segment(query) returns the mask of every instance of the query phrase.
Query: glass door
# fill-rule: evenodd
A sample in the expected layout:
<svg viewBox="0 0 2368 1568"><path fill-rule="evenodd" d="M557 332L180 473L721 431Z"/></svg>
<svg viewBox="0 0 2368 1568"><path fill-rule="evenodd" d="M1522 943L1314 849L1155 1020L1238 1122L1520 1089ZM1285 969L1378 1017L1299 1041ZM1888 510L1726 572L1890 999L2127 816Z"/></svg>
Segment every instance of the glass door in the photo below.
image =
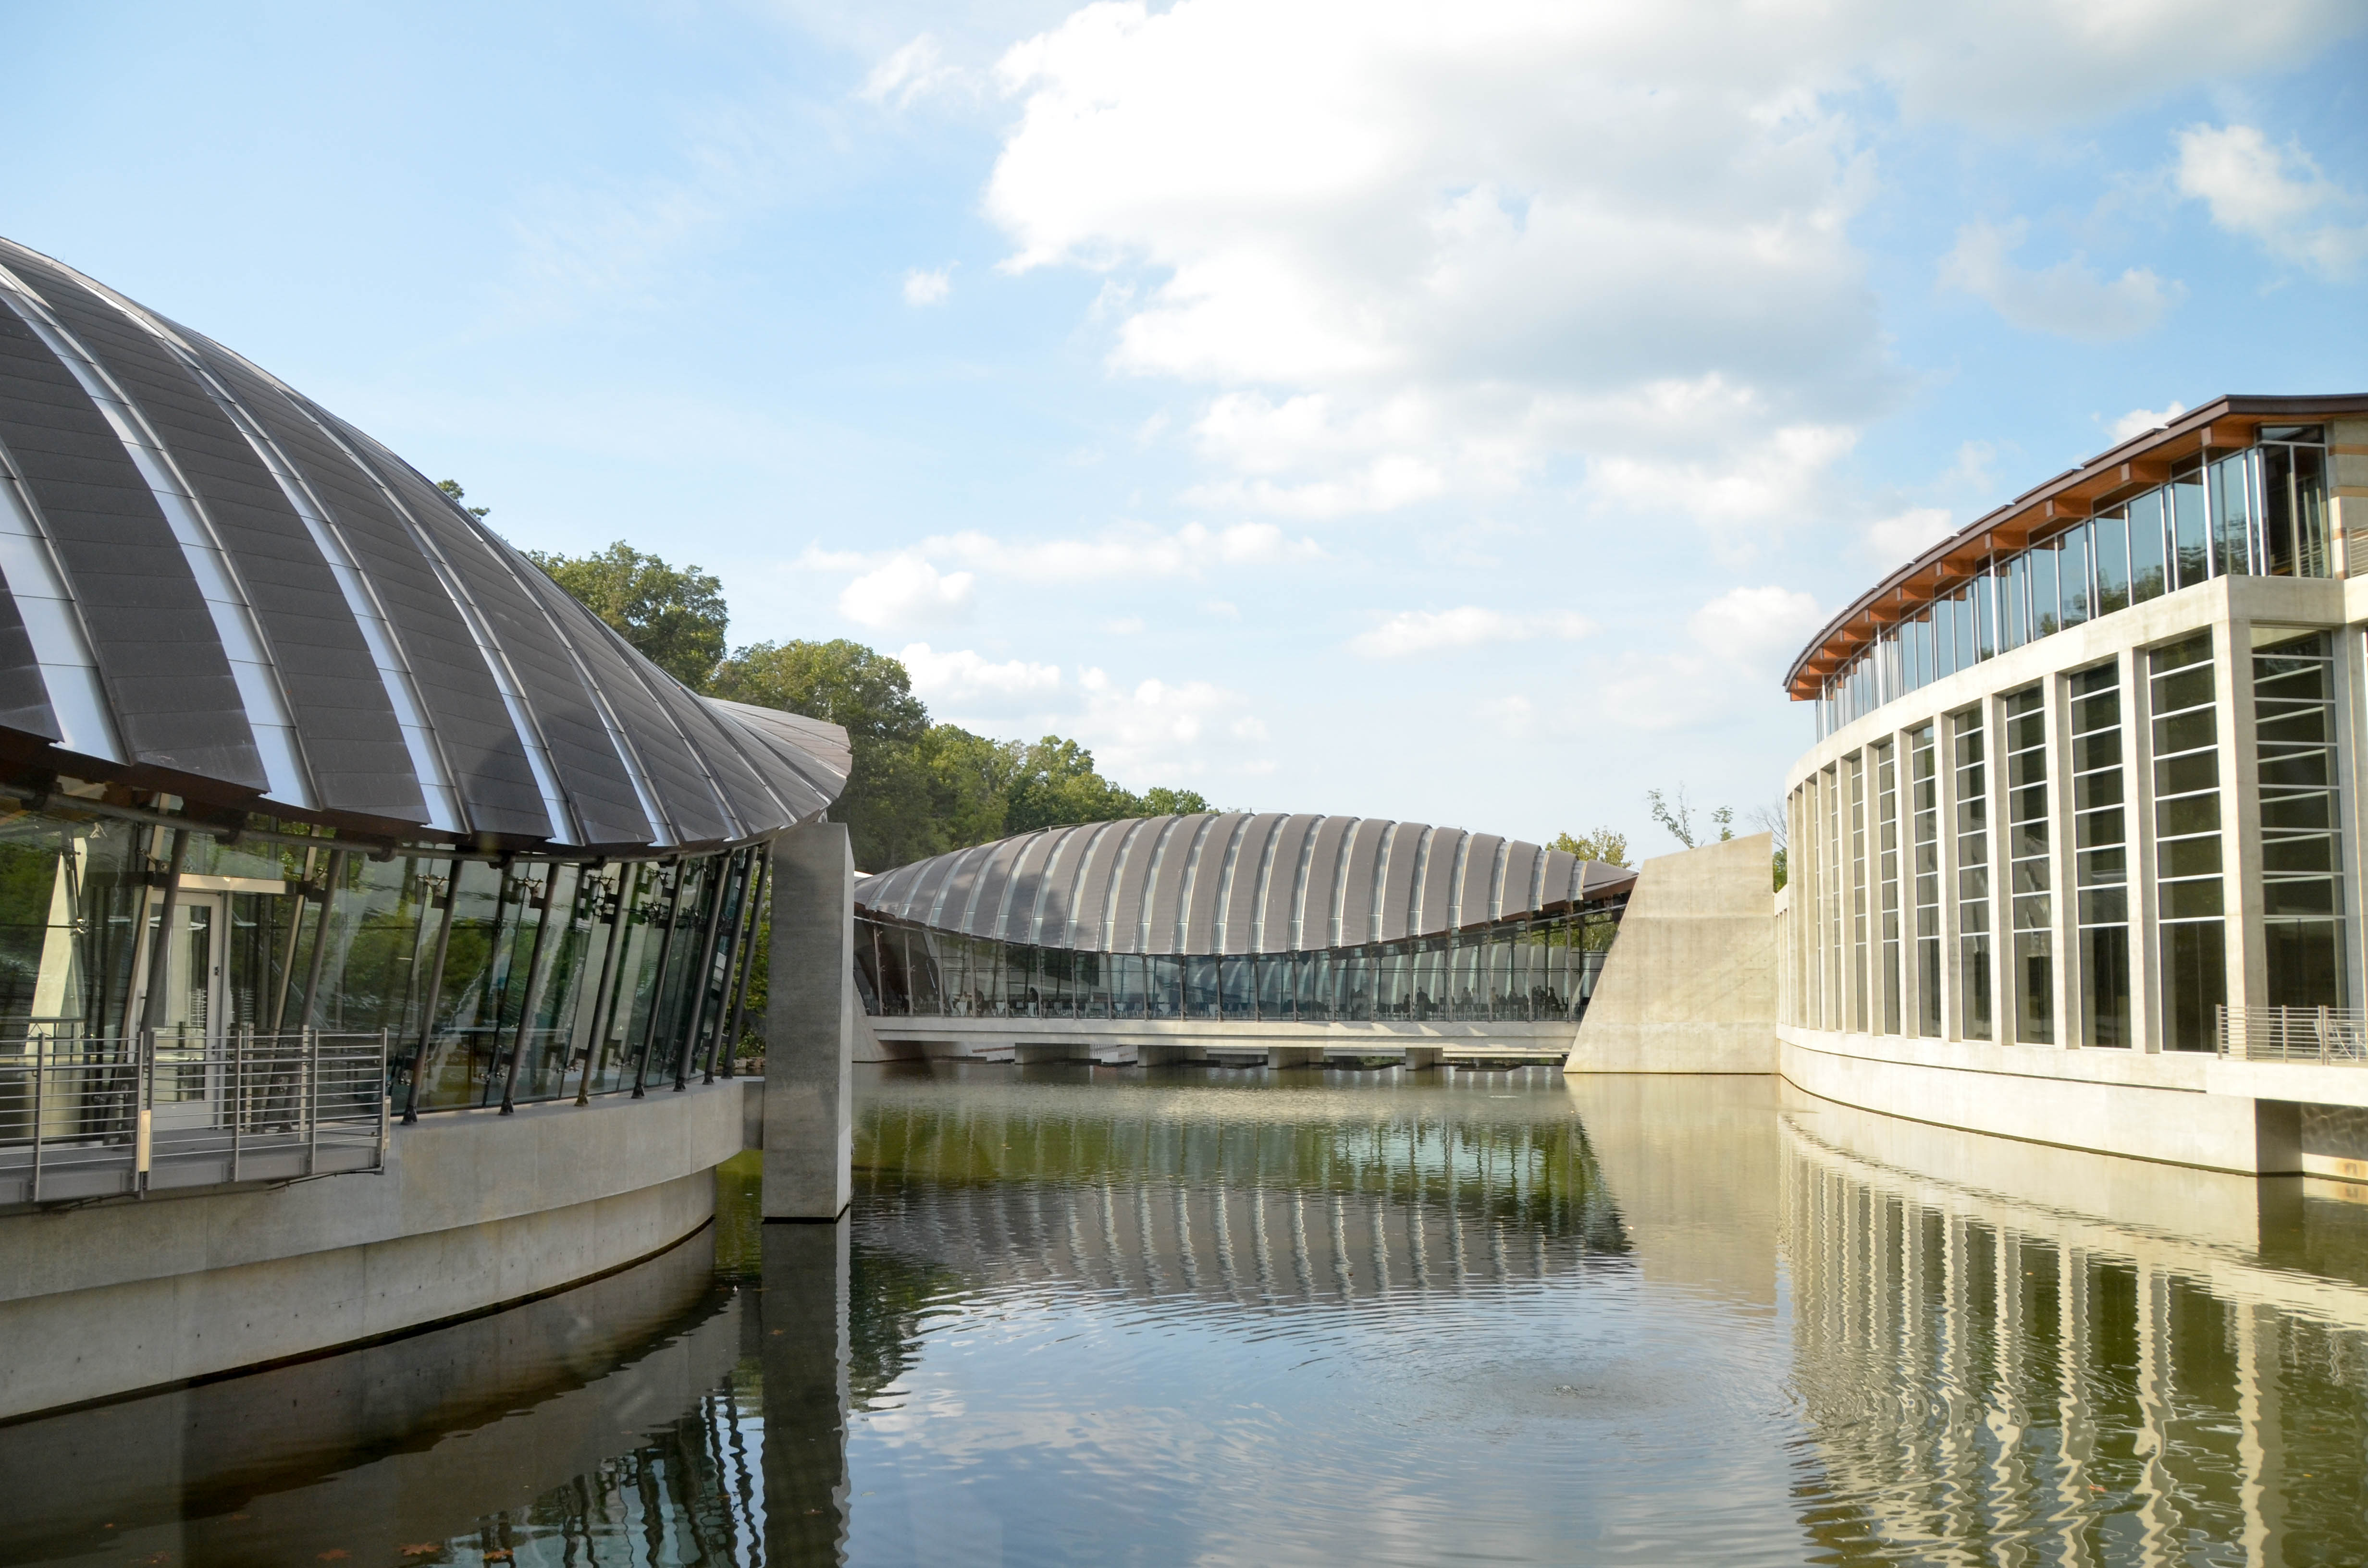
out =
<svg viewBox="0 0 2368 1568"><path fill-rule="evenodd" d="M165 987L155 1037L154 1124L159 1130L212 1125L224 1060L222 959L222 894L182 892L175 906L163 983Z"/></svg>

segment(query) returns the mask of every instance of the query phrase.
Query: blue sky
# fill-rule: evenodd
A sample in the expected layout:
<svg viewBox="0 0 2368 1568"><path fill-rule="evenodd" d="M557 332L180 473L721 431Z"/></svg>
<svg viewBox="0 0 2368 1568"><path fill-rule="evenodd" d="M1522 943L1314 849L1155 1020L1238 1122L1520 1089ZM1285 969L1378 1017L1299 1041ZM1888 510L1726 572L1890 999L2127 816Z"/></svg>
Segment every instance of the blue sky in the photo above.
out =
<svg viewBox="0 0 2368 1568"><path fill-rule="evenodd" d="M575 4L562 6L5 6L12 86L0 99L0 230L249 355L482 502L516 543L578 551L619 539L723 575L738 642L848 635L905 656L933 711L996 735L1075 734L1125 784L1190 784L1221 804L1404 817L1535 837L1608 822L1657 850L1642 794L1683 784L1699 803L1768 804L1809 728L1776 677L1824 617L1925 541L2107 445L2123 421L2227 392L2362 391L2368 267L2368 11L2324 0L2055 6L1351 4Z"/></svg>

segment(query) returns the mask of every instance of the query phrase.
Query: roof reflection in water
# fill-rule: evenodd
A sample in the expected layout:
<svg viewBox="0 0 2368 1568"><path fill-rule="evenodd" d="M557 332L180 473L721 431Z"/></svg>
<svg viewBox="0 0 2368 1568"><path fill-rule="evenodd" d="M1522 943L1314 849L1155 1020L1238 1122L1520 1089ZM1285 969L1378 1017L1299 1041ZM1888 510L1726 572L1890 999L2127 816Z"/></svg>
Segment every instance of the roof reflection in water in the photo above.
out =
<svg viewBox="0 0 2368 1568"><path fill-rule="evenodd" d="M1351 1089L1275 1095L1252 1074L1201 1090L1100 1088L1090 1105L982 1084L955 1102L917 1074L914 1093L877 1090L858 1144L858 1238L864 1250L915 1259L983 1285L1048 1285L1149 1297L1189 1292L1252 1306L1532 1286L1596 1259L1625 1261L1629 1243L1583 1128L1563 1103L1489 1119L1485 1089L1456 1096L1463 1106ZM1076 1069L1049 1069L1045 1078L1080 1076Z"/></svg>

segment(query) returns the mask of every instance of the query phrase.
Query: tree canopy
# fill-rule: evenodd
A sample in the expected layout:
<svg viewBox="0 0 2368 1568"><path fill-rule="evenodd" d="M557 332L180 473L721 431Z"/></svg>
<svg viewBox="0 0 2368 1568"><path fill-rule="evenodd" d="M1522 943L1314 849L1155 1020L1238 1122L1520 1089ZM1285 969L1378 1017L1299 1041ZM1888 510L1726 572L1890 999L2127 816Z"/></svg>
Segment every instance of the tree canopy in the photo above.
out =
<svg viewBox="0 0 2368 1568"><path fill-rule="evenodd" d="M703 689L725 652L728 615L719 579L692 564L679 569L618 540L603 551L580 557L529 551L525 553L580 602L625 637L644 656L694 689ZM459 498L461 487L447 481L450 493Z"/></svg>

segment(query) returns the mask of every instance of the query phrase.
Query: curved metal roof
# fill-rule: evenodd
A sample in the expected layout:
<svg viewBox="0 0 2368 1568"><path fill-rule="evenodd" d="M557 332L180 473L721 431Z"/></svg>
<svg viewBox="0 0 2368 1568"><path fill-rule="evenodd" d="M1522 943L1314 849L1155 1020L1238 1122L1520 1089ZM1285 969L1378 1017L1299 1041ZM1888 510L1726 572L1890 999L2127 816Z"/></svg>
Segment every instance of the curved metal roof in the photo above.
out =
<svg viewBox="0 0 2368 1568"><path fill-rule="evenodd" d="M432 483L370 437L232 352L28 248L0 239L0 754L17 766L171 790L197 800L399 835L620 849L742 842L817 816L837 794L848 772L846 734L833 725L702 699L655 666Z"/></svg>
<svg viewBox="0 0 2368 1568"><path fill-rule="evenodd" d="M1235 812L1140 818L1047 829L919 861L858 882L854 902L866 913L962 934L1076 950L1196 954L1304 951L1439 934L1609 896L1634 883L1636 872L1527 843L1429 824L1344 817Z"/></svg>

